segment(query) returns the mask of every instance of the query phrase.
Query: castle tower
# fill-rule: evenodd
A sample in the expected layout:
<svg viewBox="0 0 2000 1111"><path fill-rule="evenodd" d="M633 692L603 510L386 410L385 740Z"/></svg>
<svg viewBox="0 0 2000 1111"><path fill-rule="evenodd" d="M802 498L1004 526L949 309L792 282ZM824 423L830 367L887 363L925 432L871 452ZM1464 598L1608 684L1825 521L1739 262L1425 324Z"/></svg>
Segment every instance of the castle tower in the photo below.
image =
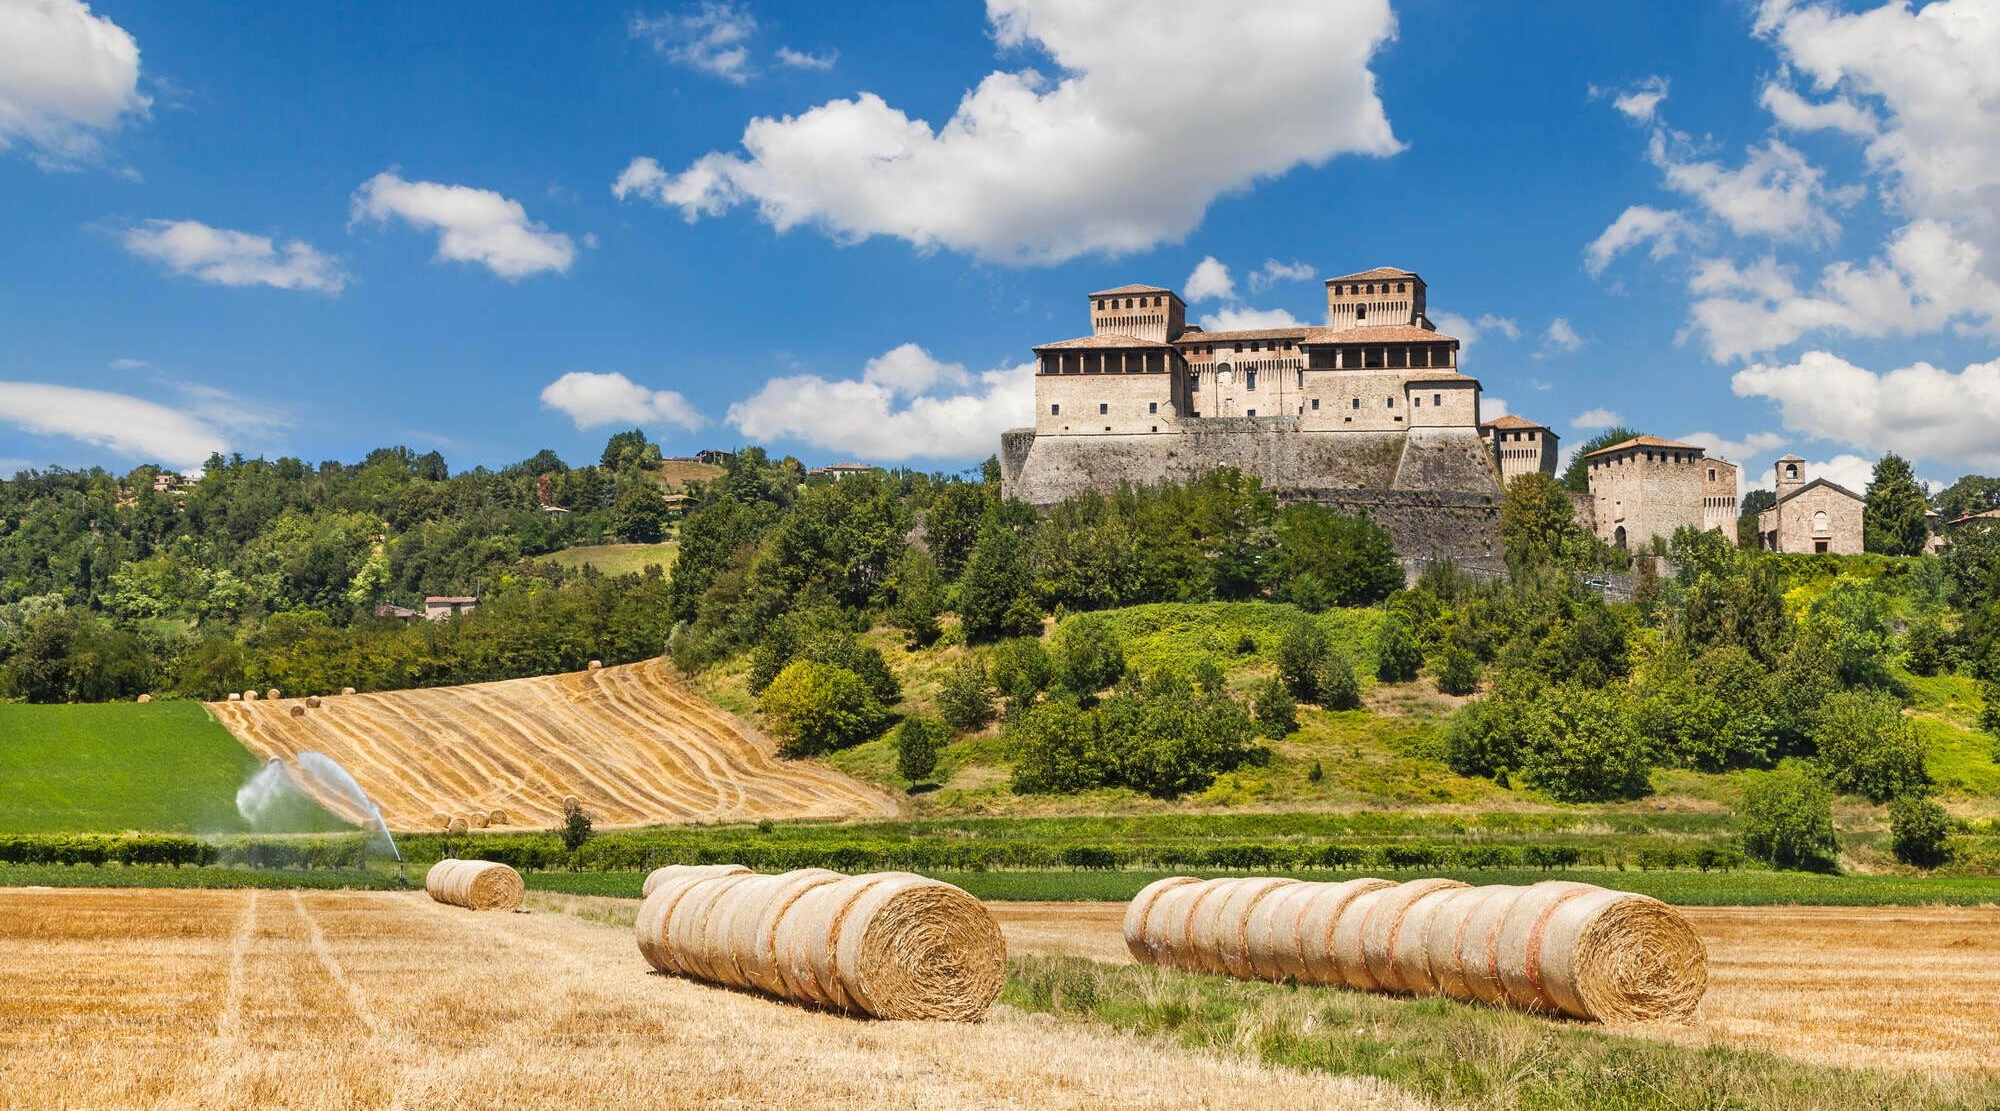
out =
<svg viewBox="0 0 2000 1111"><path fill-rule="evenodd" d="M1774 466L1775 492L1777 500L1783 501L1788 493L1806 484L1803 459L1796 455L1789 454L1777 460Z"/></svg>
<svg viewBox="0 0 2000 1111"><path fill-rule="evenodd" d="M1162 343L1171 343L1185 331L1185 302L1171 290L1145 285L1129 285L1090 294L1093 335L1120 335Z"/></svg>
<svg viewBox="0 0 2000 1111"><path fill-rule="evenodd" d="M1326 285L1328 308L1328 328L1336 331L1359 327L1396 326L1432 328L1426 316L1425 283L1415 272L1395 268L1379 267L1364 272L1328 279Z"/></svg>

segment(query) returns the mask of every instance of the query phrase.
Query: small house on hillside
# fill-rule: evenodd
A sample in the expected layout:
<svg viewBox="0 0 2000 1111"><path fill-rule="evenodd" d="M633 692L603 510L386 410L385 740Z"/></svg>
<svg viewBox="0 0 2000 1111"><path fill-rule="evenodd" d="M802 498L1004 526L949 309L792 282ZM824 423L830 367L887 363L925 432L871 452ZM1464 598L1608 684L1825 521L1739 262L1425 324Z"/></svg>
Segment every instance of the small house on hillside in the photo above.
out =
<svg viewBox="0 0 2000 1111"><path fill-rule="evenodd" d="M808 476L828 477L836 481L853 475L869 473L878 469L866 464L850 462L809 469Z"/></svg>
<svg viewBox="0 0 2000 1111"><path fill-rule="evenodd" d="M381 618L408 621L418 616L416 610L391 603L380 603L374 607L373 613L376 617Z"/></svg>
<svg viewBox="0 0 2000 1111"><path fill-rule="evenodd" d="M424 604L424 615L427 620L436 621L446 619L470 612L477 608L478 600L476 596L426 596Z"/></svg>
<svg viewBox="0 0 2000 1111"><path fill-rule="evenodd" d="M693 460L700 463L717 466L726 466L734 460L735 452L716 449L704 449L694 453Z"/></svg>

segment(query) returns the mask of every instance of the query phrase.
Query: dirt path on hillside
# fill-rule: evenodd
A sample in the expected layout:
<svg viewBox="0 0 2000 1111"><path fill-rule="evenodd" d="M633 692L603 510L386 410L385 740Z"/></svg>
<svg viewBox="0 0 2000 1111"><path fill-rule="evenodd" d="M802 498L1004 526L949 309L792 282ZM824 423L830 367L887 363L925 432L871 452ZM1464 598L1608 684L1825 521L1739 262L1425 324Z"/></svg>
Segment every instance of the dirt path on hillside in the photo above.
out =
<svg viewBox="0 0 2000 1111"><path fill-rule="evenodd" d="M1682 908L1710 950L1711 983L1698 1024L1692 1028L1634 1031L1644 1036L1697 1045L1711 1043L1763 1048L1817 1063L1882 1069L2000 1071L2000 908L1707 908ZM1125 903L989 903L1014 953L1065 954L1118 963L1131 962L1121 934Z"/></svg>
<svg viewBox="0 0 2000 1111"><path fill-rule="evenodd" d="M576 795L601 828L698 821L753 821L761 819L891 817L901 810L893 796L815 761L780 760L771 741L672 678L659 660L598 670L465 686L327 697L315 708L301 698L208 704L219 720L263 760L317 750L342 764L382 810L392 830L440 830L455 816L483 828L497 810L500 828L546 829L560 823L564 796ZM318 799L349 820L361 819L342 798Z"/></svg>
<svg viewBox="0 0 2000 1111"><path fill-rule="evenodd" d="M428 1109L711 1108L1030 1108L1405 1109L1417 1104L1380 1084L1261 1068L1000 1009L982 1025L871 1021L824 1013L649 972L626 929L554 913L477 913L435 904L419 893L7 889L0 900L0 1108Z"/></svg>

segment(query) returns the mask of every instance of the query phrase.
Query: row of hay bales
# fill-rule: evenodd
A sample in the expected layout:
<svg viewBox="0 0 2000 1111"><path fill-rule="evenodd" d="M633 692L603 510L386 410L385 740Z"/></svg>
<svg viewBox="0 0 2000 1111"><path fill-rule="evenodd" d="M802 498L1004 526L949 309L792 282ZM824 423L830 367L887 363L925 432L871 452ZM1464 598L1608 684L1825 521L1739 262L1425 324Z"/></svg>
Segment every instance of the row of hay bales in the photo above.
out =
<svg viewBox="0 0 2000 1111"><path fill-rule="evenodd" d="M1474 887L1449 879L1422 879L1400 884L1374 878L1319 884L1281 878L1201 880L1176 876L1145 887L1129 906L1123 926L1129 952L1138 960L1167 967L1255 979L1449 998L1617 1023L1691 1019L1706 988L1706 949L1682 915L1655 899L1567 881Z"/></svg>
<svg viewBox="0 0 2000 1111"><path fill-rule="evenodd" d="M226 700L230 702L253 702L261 700L277 701L283 698L281 689L273 687L261 693L253 689L229 693ZM304 698L304 706L311 708L317 708L322 705L322 696L311 695ZM341 695L351 695L356 693L356 689L350 686L341 688ZM140 702L151 702L151 697L147 694L143 694L138 697ZM294 716L300 716L300 708L294 705L293 712Z"/></svg>
<svg viewBox="0 0 2000 1111"><path fill-rule="evenodd" d="M474 810L466 815L454 815L439 811L432 816L433 825L447 833L463 833L473 828L507 825L509 820L507 812L501 809Z"/></svg>
<svg viewBox="0 0 2000 1111"><path fill-rule="evenodd" d="M1134 959L1166 967L1254 979L1449 998L1615 1023L1692 1019L1707 985L1706 949L1681 915L1654 899L1568 881L1475 887L1453 880L1307 882L1277 877L1203 880L1177 876L1148 885L1129 905L1123 927ZM1005 943L985 904L955 886L908 873L843 874L817 868L763 875L736 864L662 867L646 877L635 929L641 955L654 969L815 1006L892 1019L977 1020L989 1009L1005 980ZM523 884L513 869L493 862L447 860L432 868L425 886L438 901L480 909L518 907Z"/></svg>

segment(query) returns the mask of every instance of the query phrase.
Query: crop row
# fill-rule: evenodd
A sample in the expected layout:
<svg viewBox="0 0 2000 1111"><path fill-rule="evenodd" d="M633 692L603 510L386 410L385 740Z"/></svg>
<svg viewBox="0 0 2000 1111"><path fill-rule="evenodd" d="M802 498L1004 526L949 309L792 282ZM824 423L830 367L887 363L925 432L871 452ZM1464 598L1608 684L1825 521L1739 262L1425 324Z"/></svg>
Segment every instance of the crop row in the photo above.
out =
<svg viewBox="0 0 2000 1111"><path fill-rule="evenodd" d="M359 836L279 839L245 838L202 839L179 835L66 834L62 835L0 835L0 864L19 865L203 867L216 866L263 869L319 870L358 869L364 865L365 840Z"/></svg>

